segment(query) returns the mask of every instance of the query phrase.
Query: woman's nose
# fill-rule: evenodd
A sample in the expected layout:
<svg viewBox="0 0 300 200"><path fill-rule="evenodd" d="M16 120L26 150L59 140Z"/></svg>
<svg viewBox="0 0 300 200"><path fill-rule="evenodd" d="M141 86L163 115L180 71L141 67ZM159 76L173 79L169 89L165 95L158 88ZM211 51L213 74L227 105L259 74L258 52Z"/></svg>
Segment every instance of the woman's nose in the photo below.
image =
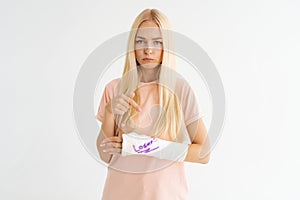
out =
<svg viewBox="0 0 300 200"><path fill-rule="evenodd" d="M144 50L146 54L151 54L152 52L152 48L150 48L149 46L144 49Z"/></svg>

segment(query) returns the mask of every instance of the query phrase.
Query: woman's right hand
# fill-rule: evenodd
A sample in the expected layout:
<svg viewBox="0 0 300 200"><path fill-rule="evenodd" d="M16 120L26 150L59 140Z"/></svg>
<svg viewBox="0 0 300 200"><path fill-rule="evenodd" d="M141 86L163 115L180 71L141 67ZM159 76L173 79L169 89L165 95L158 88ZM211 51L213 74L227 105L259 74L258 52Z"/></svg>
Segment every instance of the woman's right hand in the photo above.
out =
<svg viewBox="0 0 300 200"><path fill-rule="evenodd" d="M132 93L129 97L124 94L119 95L111 99L107 105L106 108L109 112L113 114L122 115L126 112L127 112L131 105L133 107L138 111L141 112L142 110L140 106L132 99L135 95L135 93Z"/></svg>
<svg viewBox="0 0 300 200"><path fill-rule="evenodd" d="M143 111L142 110L140 106L133 100L133 98L135 95L135 93L132 93L129 97L123 94L119 95L118 95L110 100L106 107L107 111L113 114L120 115L122 115L128 111L128 110L131 106L137 110L139 112ZM123 132L128 132L132 131L132 128L129 124L128 126L128 121L120 123L121 127L119 128L123 129Z"/></svg>

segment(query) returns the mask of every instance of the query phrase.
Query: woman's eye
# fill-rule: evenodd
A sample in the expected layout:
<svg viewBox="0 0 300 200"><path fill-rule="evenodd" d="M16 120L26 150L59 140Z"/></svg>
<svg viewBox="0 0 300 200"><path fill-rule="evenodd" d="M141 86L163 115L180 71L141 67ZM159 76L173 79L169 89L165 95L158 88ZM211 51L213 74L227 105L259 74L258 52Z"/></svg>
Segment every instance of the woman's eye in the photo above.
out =
<svg viewBox="0 0 300 200"><path fill-rule="evenodd" d="M154 41L154 44L157 45L162 45L162 42L160 41Z"/></svg>
<svg viewBox="0 0 300 200"><path fill-rule="evenodd" d="M140 44L145 42L142 40L137 40L136 43L139 44Z"/></svg>

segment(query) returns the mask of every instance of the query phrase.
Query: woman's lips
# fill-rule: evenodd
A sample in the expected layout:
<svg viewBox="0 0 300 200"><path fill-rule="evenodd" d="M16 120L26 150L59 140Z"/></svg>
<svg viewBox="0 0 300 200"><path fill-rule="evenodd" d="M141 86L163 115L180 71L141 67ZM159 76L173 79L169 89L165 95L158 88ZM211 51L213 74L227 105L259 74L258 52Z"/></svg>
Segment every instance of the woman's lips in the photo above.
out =
<svg viewBox="0 0 300 200"><path fill-rule="evenodd" d="M155 59L145 58L144 57L143 61L148 62L150 62L154 60Z"/></svg>

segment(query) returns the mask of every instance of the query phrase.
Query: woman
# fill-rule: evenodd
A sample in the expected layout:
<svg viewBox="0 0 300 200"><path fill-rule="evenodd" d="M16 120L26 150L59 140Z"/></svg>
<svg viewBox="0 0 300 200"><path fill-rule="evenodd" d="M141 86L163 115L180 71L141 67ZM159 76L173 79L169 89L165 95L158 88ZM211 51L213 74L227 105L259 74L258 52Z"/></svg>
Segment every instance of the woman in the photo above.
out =
<svg viewBox="0 0 300 200"><path fill-rule="evenodd" d="M156 9L146 9L139 14L132 25L128 43L128 49L122 77L110 81L106 86L99 107L97 117L102 123L101 130L97 140L97 146L101 159L108 164L107 176L102 198L104 200L128 199L132 200L139 199L159 200L172 199L187 199L188 191L188 186L185 175L184 162L173 161L142 155L121 156L123 139L122 134L127 134L133 132L168 141L185 144L189 147L183 158L185 162L208 163L209 159L209 147L205 141L207 137L206 129L201 118L202 116L198 108L195 96L188 83L182 78L175 74L175 57L172 53L173 47L171 31L171 27L166 16Z"/></svg>

